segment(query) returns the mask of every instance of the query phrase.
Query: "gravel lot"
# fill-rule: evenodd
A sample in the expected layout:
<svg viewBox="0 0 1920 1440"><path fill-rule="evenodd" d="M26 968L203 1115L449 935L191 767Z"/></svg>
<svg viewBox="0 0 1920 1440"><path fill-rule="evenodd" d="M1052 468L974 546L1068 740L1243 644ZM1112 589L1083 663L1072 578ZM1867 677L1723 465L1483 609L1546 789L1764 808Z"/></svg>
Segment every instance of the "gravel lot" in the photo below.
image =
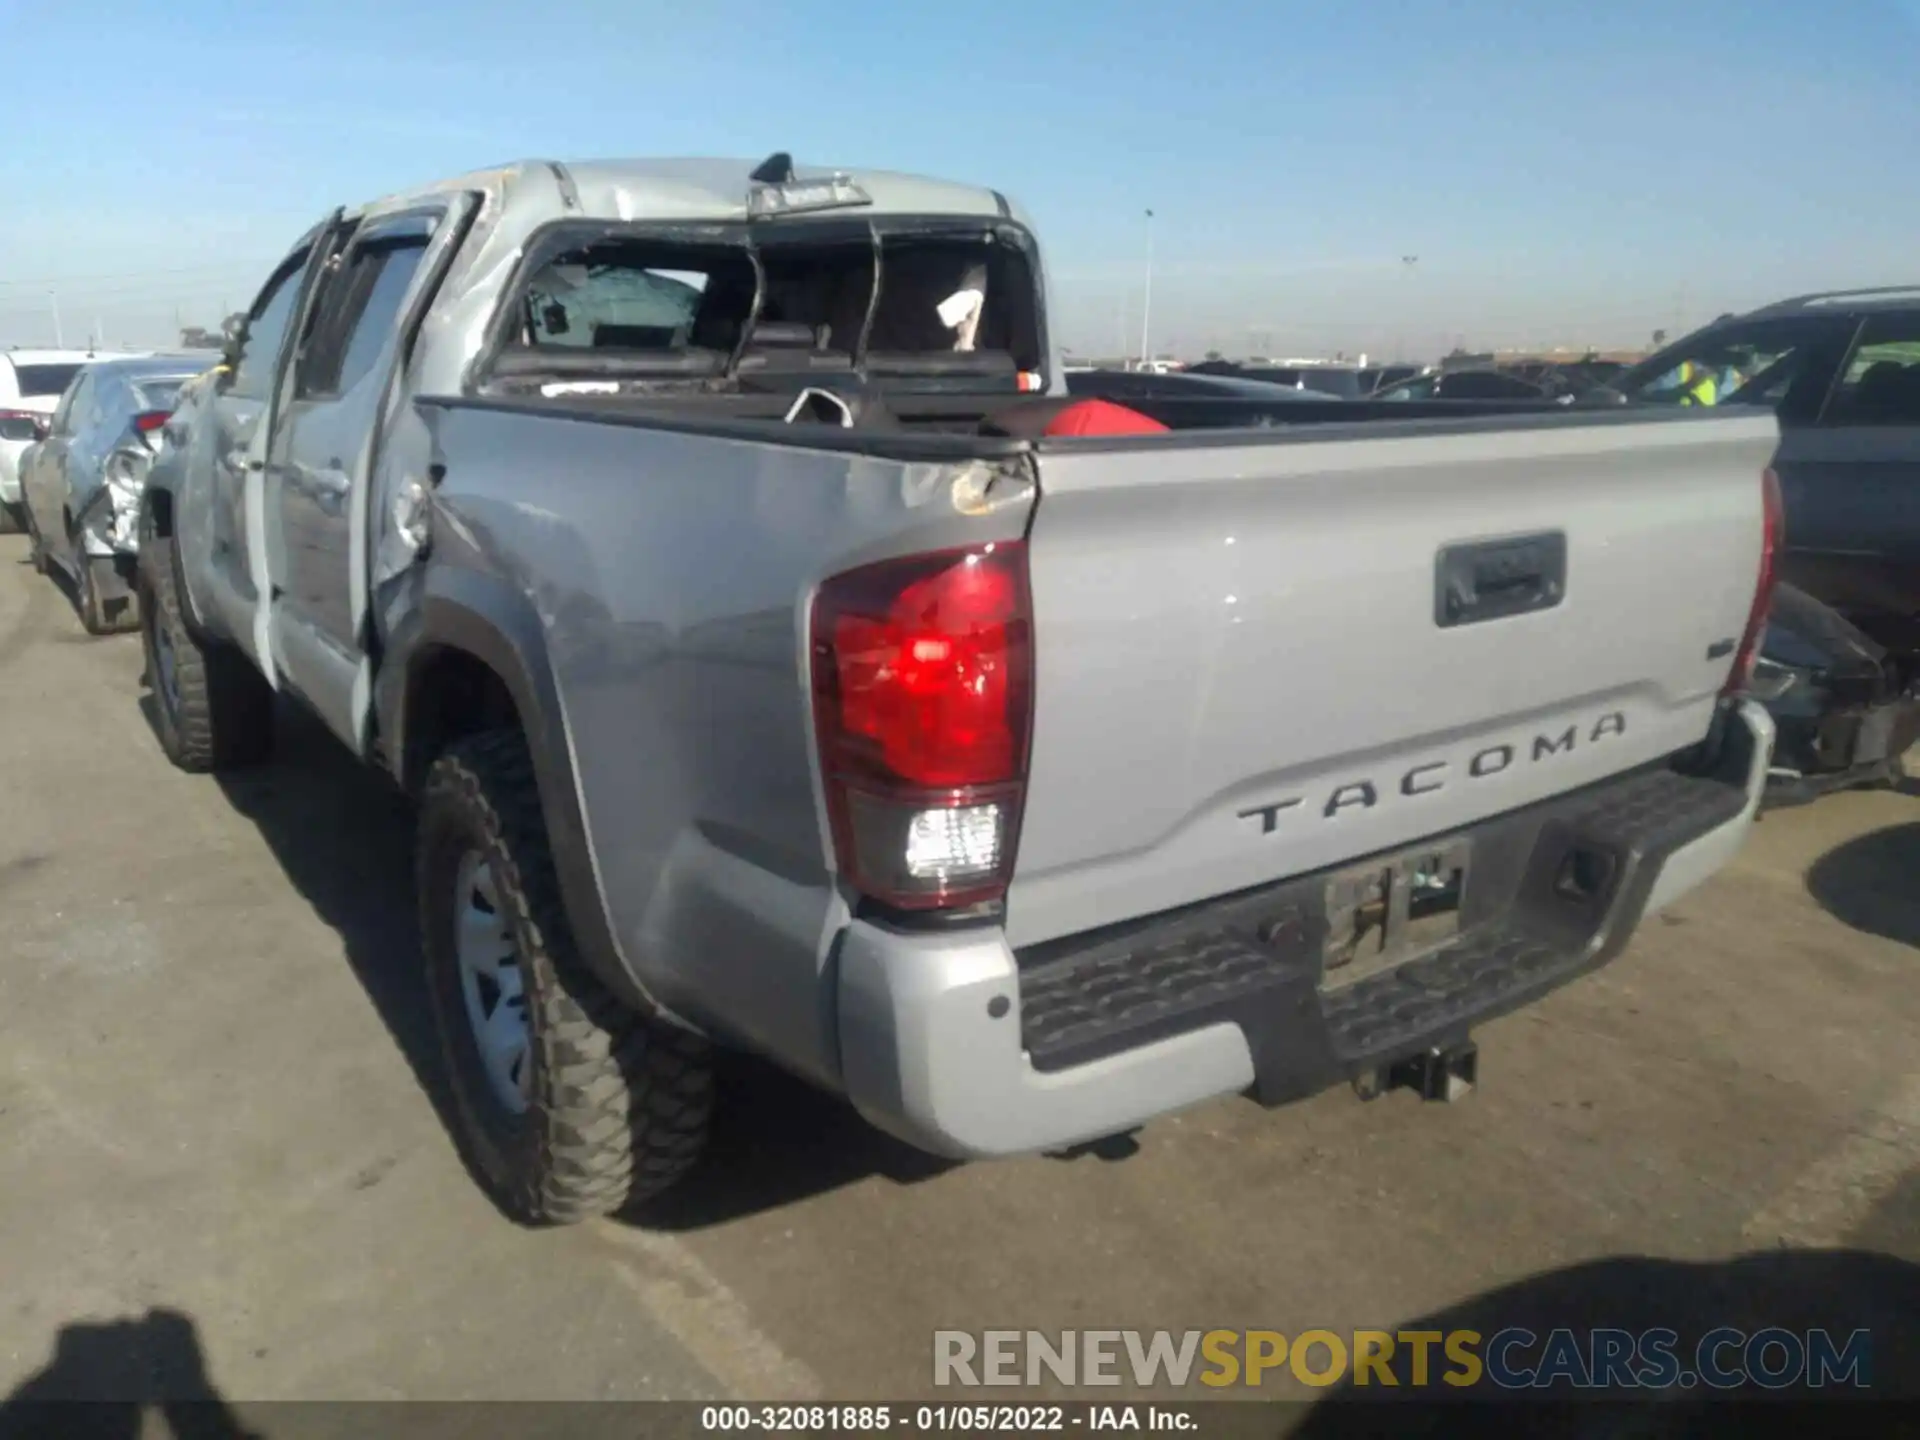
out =
<svg viewBox="0 0 1920 1440"><path fill-rule="evenodd" d="M1228 1100L1147 1129L1133 1155L944 1168L880 1137L834 1103L742 1062L725 1075L723 1122L706 1169L639 1226L608 1223L536 1235L503 1223L467 1179L447 1138L413 956L407 811L311 725L289 716L275 764L231 781L178 775L163 760L142 713L138 638L88 640L63 593L27 568L23 539L0 538L0 1276L0 1394L26 1381L68 1392L210 1386L238 1401L306 1397L904 1397L929 1391L935 1328L1395 1327L1428 1315L1485 1319L1539 1304L1571 1325L1628 1299L1649 1316L1733 1312L1734 1325L1843 1299L1870 1325L1920 1336L1920 887L1920 793L1849 794L1767 818L1734 869L1645 931L1609 969L1482 1031L1482 1089L1453 1107L1334 1093L1283 1112Z"/></svg>

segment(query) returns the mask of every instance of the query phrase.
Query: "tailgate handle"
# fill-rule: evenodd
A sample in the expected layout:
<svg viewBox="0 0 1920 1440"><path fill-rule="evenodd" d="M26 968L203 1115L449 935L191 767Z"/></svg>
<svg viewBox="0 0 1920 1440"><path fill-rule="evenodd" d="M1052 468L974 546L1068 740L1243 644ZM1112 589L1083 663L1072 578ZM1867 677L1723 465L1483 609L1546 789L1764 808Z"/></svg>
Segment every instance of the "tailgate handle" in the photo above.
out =
<svg viewBox="0 0 1920 1440"><path fill-rule="evenodd" d="M1444 546L1436 560L1435 624L1442 629L1519 615L1557 606L1565 594L1567 541L1563 532L1549 532L1500 540Z"/></svg>

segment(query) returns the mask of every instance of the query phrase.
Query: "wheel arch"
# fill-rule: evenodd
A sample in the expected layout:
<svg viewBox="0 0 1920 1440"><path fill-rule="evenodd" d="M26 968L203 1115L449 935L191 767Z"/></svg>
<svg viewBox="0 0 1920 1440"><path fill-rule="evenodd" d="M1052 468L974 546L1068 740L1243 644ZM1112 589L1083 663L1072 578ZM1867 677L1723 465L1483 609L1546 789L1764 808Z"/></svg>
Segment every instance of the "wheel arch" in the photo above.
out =
<svg viewBox="0 0 1920 1440"><path fill-rule="evenodd" d="M174 534L174 494L170 484L157 483L150 480L141 493L138 512L136 533L142 542L155 538L172 538Z"/></svg>
<svg viewBox="0 0 1920 1440"><path fill-rule="evenodd" d="M495 577L453 567L429 566L420 599L390 636L374 683L379 746L399 786L416 796L434 760L448 744L471 734L511 723L526 740L562 897L580 954L599 980L628 1004L686 1025L657 1002L627 962L614 935L589 840L563 709L540 618L527 596Z"/></svg>

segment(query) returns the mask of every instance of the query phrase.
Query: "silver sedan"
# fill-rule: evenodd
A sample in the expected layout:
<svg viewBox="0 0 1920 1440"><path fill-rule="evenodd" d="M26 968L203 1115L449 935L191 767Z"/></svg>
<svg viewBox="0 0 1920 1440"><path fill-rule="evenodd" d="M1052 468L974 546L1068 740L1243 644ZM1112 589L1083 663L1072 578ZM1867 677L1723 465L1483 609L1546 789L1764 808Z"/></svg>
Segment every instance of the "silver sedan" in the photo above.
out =
<svg viewBox="0 0 1920 1440"><path fill-rule="evenodd" d="M63 395L44 438L20 457L22 507L31 538L33 566L43 573L55 566L73 579L83 623L93 635L134 628L138 619L133 583L138 510L149 467L182 384L214 363L217 357L149 356L95 361L82 368Z"/></svg>

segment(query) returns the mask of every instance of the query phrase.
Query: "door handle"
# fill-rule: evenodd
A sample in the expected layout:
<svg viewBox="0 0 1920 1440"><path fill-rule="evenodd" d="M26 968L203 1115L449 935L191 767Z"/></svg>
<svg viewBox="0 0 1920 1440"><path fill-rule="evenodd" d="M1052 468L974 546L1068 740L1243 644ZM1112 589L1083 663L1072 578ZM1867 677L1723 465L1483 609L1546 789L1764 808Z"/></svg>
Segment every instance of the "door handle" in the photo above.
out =
<svg viewBox="0 0 1920 1440"><path fill-rule="evenodd" d="M260 459L253 457L245 450L237 448L227 451L225 461L229 468L236 470L259 471L263 468L263 463Z"/></svg>
<svg viewBox="0 0 1920 1440"><path fill-rule="evenodd" d="M1445 628L1509 617L1557 606L1564 594L1566 579L1566 538L1563 532L1551 532L1505 540L1443 547L1436 561L1435 592L1435 625Z"/></svg>

